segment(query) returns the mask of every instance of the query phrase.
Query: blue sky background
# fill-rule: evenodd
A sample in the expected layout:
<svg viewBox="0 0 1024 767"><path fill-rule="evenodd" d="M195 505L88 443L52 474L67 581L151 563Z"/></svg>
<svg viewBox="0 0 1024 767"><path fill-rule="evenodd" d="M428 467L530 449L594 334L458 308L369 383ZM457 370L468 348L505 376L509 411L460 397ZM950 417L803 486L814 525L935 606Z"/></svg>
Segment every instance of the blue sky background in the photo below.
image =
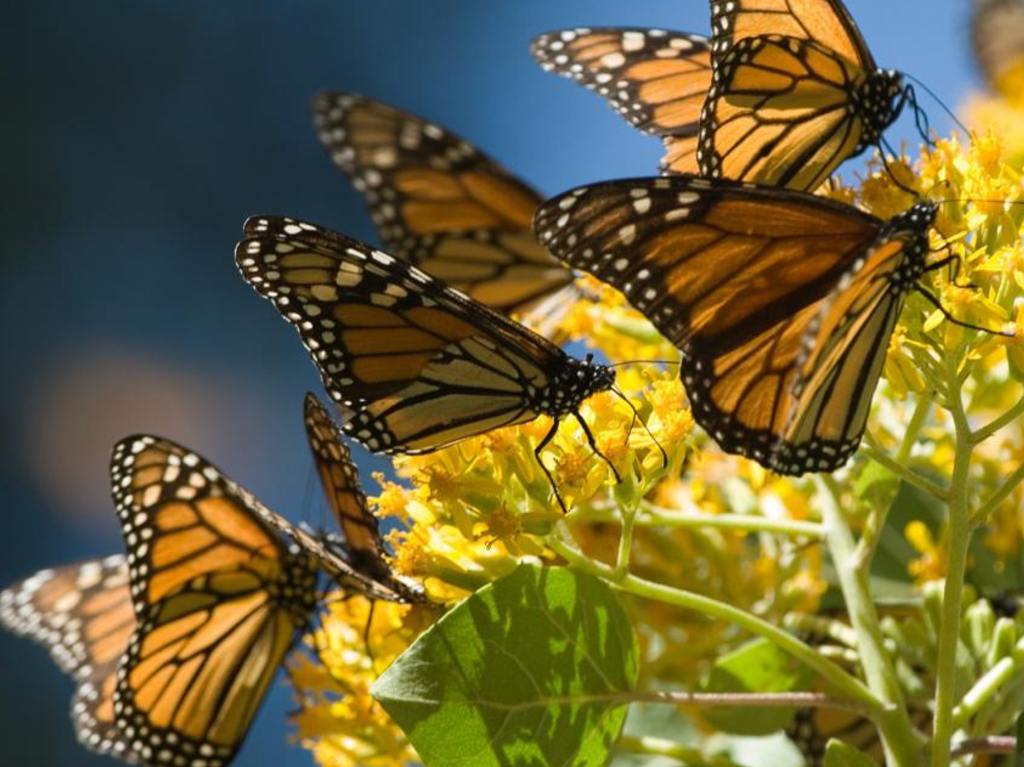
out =
<svg viewBox="0 0 1024 767"><path fill-rule="evenodd" d="M653 173L660 144L627 128L598 98L534 66L527 44L539 32L576 25L658 26L706 33L705 0L588 0L247 2L120 0L91 3L40 1L9 5L0 31L2 203L0 207L0 326L4 356L2 394L0 584L47 566L115 552L121 544L107 490L106 457L115 439L145 430L177 439L203 453L283 515L320 521L299 415L305 390L321 391L312 367L290 328L237 277L231 253L246 215L279 212L303 217L373 242L373 231L360 199L328 162L309 125L308 100L322 87L359 91L423 115L475 142L546 193L605 178ZM968 45L969 0L850 0L849 5L880 65L915 73L955 107L976 83ZM0 647L0 763L69 766L106 764L77 748L67 716L71 687L40 649L3 634ZM256 722L238 765L311 765L307 752L286 745L288 692L281 682ZM950 123L926 97L923 104L941 131ZM913 138L912 122L905 117L889 138Z"/></svg>

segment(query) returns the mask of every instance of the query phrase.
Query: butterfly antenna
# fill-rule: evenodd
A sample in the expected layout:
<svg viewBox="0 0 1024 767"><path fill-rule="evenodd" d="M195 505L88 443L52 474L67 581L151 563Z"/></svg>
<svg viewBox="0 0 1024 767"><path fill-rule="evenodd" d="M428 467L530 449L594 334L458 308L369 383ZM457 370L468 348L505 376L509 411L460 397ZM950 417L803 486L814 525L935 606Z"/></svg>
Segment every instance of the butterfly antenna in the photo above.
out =
<svg viewBox="0 0 1024 767"><path fill-rule="evenodd" d="M921 86L922 90L935 99L935 101L956 125L956 127L962 130L966 136L970 136L971 132L964 124L937 94L922 81L915 77L904 72L903 77ZM910 95L911 107L916 113L920 110L923 114L924 112L918 104L918 99L915 95ZM926 123L929 116L925 115ZM909 90L913 94L913 89Z"/></svg>
<svg viewBox="0 0 1024 767"><path fill-rule="evenodd" d="M899 157L899 155L892 147L884 137L881 136L879 149L883 164L887 174L895 185L903 191L915 198L919 197L919 193L903 184L895 175L889 163L888 157L888 153L892 154L894 158Z"/></svg>
<svg viewBox="0 0 1024 767"><path fill-rule="evenodd" d="M937 297L925 288L915 285L915 290L922 295L942 313L946 320L955 325L968 329L999 336L1008 337L1017 337L1014 332L995 330L965 322L957 319L950 314Z"/></svg>
<svg viewBox="0 0 1024 767"><path fill-rule="evenodd" d="M675 365L682 364L677 360L649 359L638 359L636 360L630 360L614 363L607 364L607 366L612 368L622 366L640 364L652 364Z"/></svg>
<svg viewBox="0 0 1024 767"><path fill-rule="evenodd" d="M630 431L632 430L632 426L638 419L655 445L657 446L663 457L663 467L668 467L668 461L667 452L651 431L633 403L626 395L615 387L610 390L623 400L630 407L633 412L633 420L631 424Z"/></svg>
<svg viewBox="0 0 1024 767"><path fill-rule="evenodd" d="M559 420L554 420L551 427L539 444L535 447L534 452L536 461L546 476L551 486L553 492L564 515L567 514L568 510L560 494L552 474L545 465L541 458L541 452L550 442L557 432L560 422Z"/></svg>

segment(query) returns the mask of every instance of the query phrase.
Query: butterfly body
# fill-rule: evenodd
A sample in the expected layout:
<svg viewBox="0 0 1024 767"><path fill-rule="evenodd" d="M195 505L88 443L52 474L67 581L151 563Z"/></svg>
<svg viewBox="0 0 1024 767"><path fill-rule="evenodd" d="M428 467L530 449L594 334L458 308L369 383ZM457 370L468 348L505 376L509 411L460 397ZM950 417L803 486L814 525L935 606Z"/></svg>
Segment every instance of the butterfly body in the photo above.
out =
<svg viewBox="0 0 1024 767"><path fill-rule="evenodd" d="M935 217L935 205L924 201L886 222L841 203L802 193L721 180L676 176L608 182L567 192L543 205L534 221L539 235L557 256L618 288L682 353L681 375L696 420L726 451L748 456L779 473L799 475L808 471L830 471L841 466L858 446L890 336L906 295L925 271L929 228Z"/></svg>

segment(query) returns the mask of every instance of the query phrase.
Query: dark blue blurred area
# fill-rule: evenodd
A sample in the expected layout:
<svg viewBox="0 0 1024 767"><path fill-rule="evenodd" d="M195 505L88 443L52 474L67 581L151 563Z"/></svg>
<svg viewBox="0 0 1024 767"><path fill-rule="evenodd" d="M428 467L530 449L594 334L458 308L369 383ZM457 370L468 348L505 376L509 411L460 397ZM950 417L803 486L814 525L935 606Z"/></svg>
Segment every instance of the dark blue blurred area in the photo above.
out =
<svg viewBox="0 0 1024 767"><path fill-rule="evenodd" d="M152 431L181 441L206 455L275 509L296 520L309 515L311 464L299 419L303 392L320 390L312 367L291 329L237 277L231 253L244 217L257 213L295 214L370 241L375 237L360 198L332 168L310 129L308 101L321 88L356 90L428 117L478 144L548 194L598 178L652 174L661 147L627 127L598 98L538 69L527 52L531 36L562 26L624 24L707 31L705 0L648 0L641 4L595 0L493 2L392 0L277 3L123 0L81 4L49 0L7 5L0 31L2 175L0 270L0 324L3 334L2 474L4 530L0 545L0 584L46 566L114 552L121 546L107 491L108 446L129 432ZM880 64L914 73L955 106L973 82L966 36L967 0L852 0L849 4ZM67 716L71 686L39 648L0 635L0 764L41 766L101 764L76 746ZM281 682L259 718L237 763L244 765L306 765L313 761L306 752L287 744L289 695ZM950 125L936 105L923 101L938 129ZM912 138L911 120L903 119L891 139ZM384 464L360 454L366 468Z"/></svg>

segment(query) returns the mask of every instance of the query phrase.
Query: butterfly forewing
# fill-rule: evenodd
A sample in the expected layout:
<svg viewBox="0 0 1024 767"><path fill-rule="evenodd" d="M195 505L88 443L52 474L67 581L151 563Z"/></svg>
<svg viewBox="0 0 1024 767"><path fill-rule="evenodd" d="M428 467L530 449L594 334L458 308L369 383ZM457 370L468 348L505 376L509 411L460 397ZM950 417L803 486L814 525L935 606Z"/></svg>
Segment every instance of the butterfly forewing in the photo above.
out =
<svg viewBox="0 0 1024 767"><path fill-rule="evenodd" d="M766 35L782 35L793 38L811 40L830 48L850 62L866 69L875 69L875 63L853 19L840 0L714 0L711 4L713 33L716 50L726 48L739 40Z"/></svg>
<svg viewBox="0 0 1024 767"><path fill-rule="evenodd" d="M219 767L230 761L241 743L275 673L298 630L306 624L315 603L315 566L308 554L290 550L277 533L254 512L249 497L203 458L173 443L148 436L130 437L115 446L111 467L113 493L128 551L129 571L138 626L121 661L115 699L118 729L135 757L146 764L171 764L176 757L205 759L208 767Z"/></svg>
<svg viewBox="0 0 1024 767"><path fill-rule="evenodd" d="M25 636L48 648L60 668L78 681L72 703L72 717L77 737L84 746L95 752L114 755L130 763L136 762L116 728L113 700L117 664L128 645L136 624L129 588L127 560L121 555L45 570L0 592L0 624L17 634Z"/></svg>
<svg viewBox="0 0 1024 767"><path fill-rule="evenodd" d="M373 580L374 587L371 596L383 591L387 594L378 598L402 602L424 601L425 597L418 586L399 579L392 571L386 560L386 555L377 517L372 514L358 480L358 473L340 431L325 408L313 394L306 394L304 415L307 437L329 506L342 532L345 559L357 572Z"/></svg>
<svg viewBox="0 0 1024 767"><path fill-rule="evenodd" d="M521 311L570 283L573 277L536 242L529 224L541 199L539 194L468 142L426 120L383 103L356 94L324 92L313 101L314 120L319 137L337 167L346 173L367 201L382 240L391 253L502 312Z"/></svg>
<svg viewBox="0 0 1024 767"><path fill-rule="evenodd" d="M578 28L557 31L538 36L531 45L531 52L544 69L574 80L602 96L628 121L640 130L662 137L666 146L666 155L662 163L663 170L679 173L696 171L696 142L702 105L711 84L710 42L703 36L658 29L624 28Z"/></svg>

